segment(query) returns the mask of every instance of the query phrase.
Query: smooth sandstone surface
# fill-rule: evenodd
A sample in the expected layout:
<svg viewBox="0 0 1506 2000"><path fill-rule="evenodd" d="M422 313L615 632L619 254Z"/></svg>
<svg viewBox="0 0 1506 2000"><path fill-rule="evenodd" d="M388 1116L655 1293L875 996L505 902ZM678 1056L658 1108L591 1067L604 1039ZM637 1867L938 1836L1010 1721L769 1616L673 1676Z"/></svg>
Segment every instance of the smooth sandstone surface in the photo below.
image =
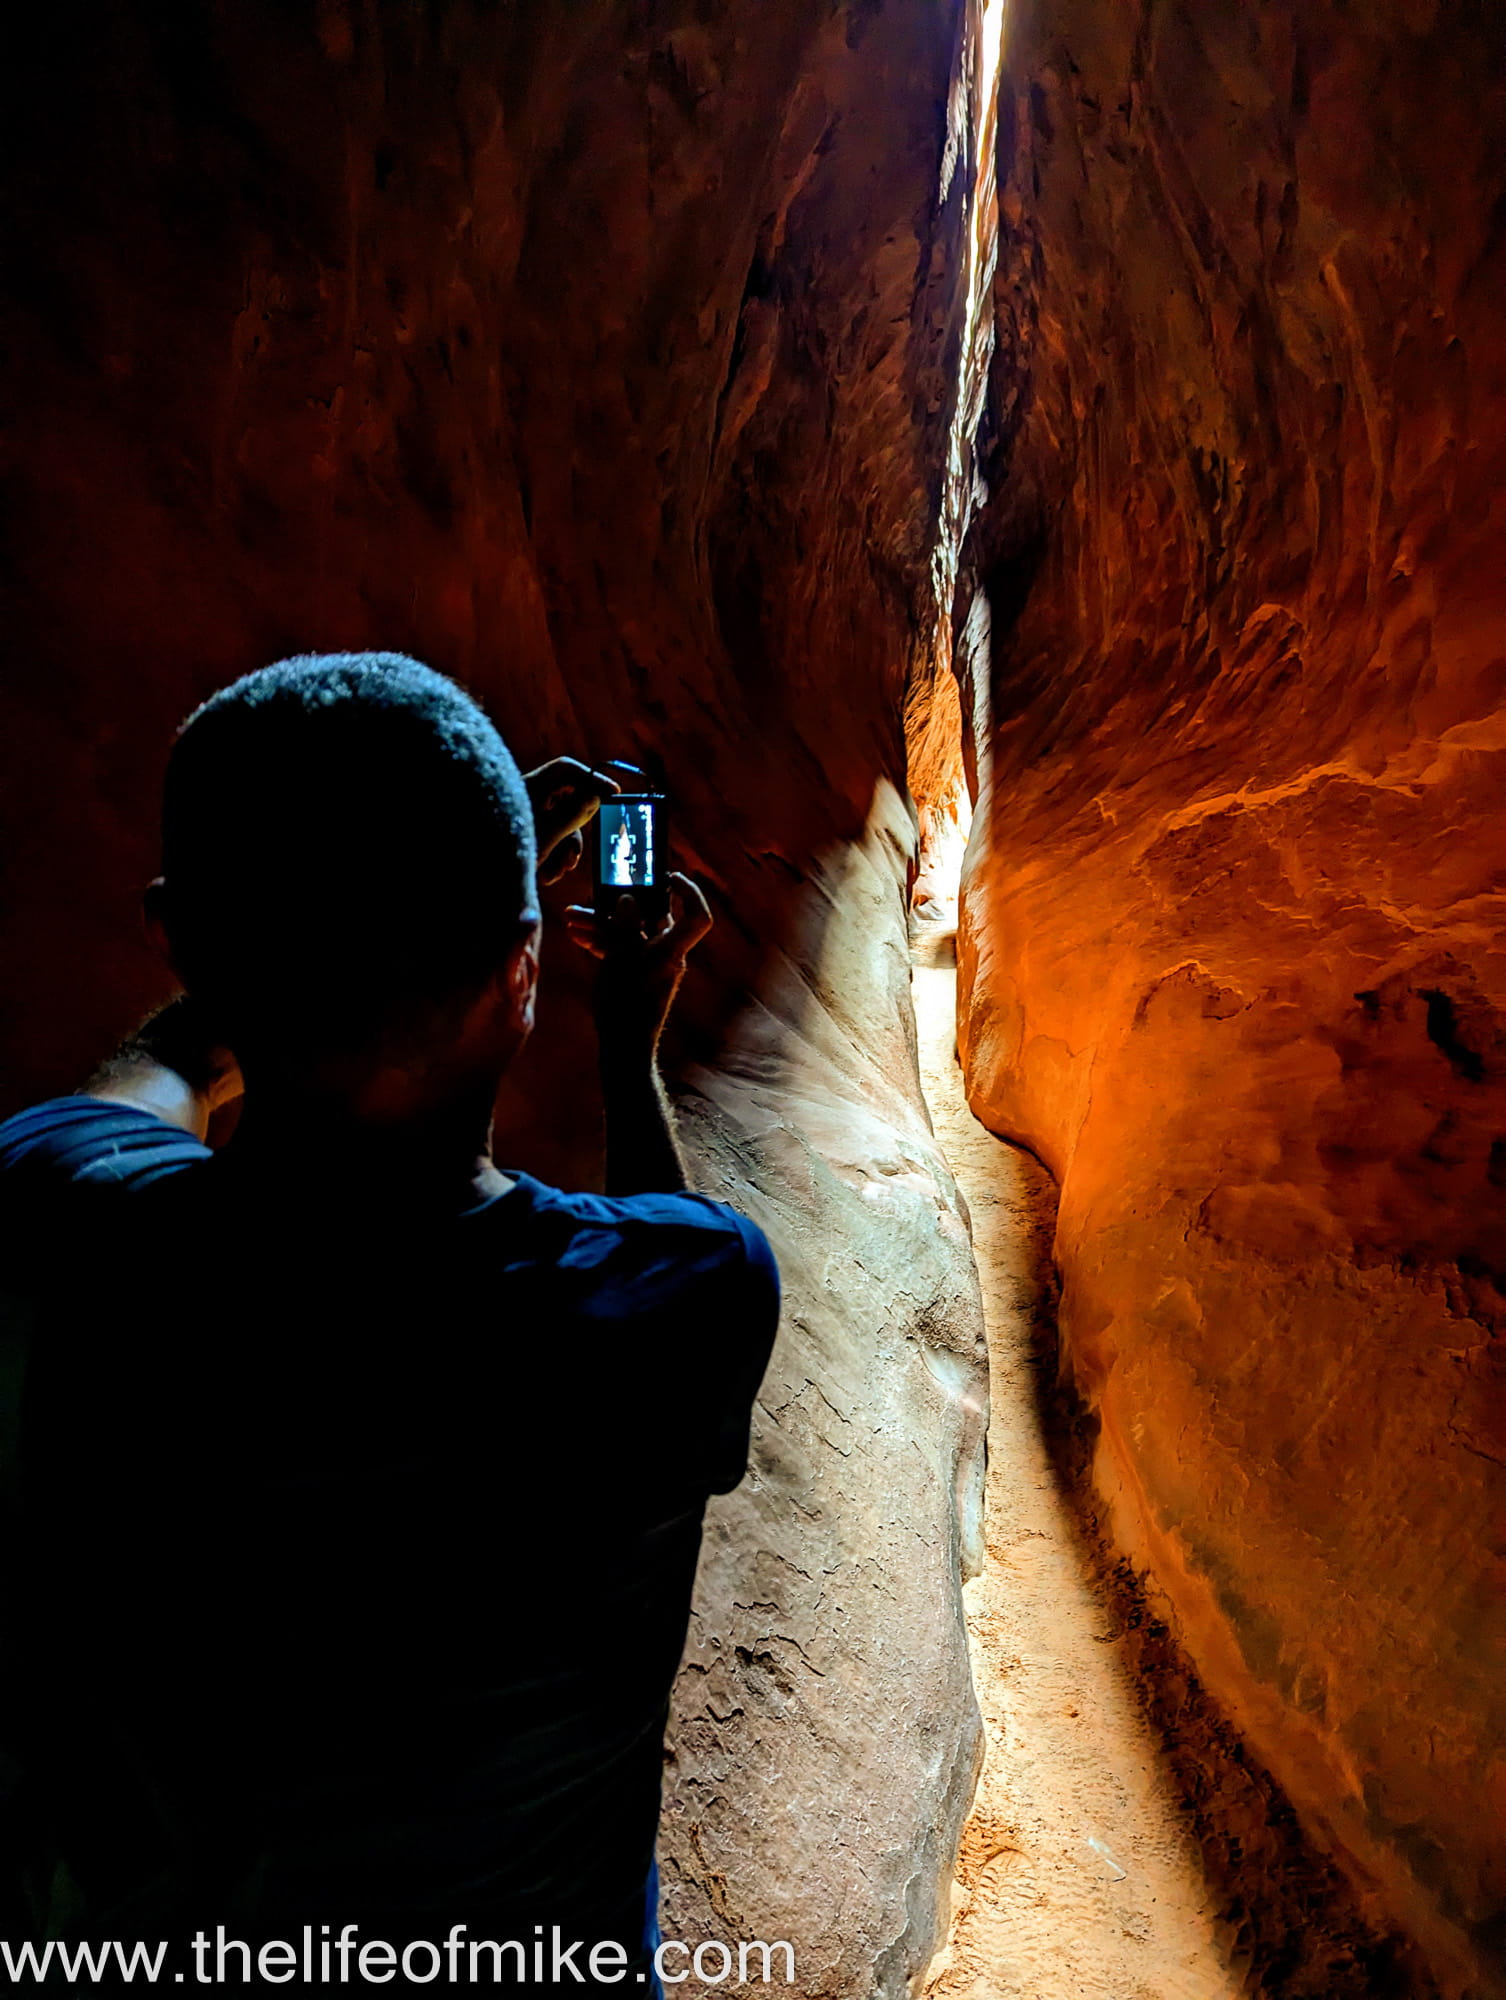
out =
<svg viewBox="0 0 1506 2000"><path fill-rule="evenodd" d="M957 652L981 785L963 908L961 1036L972 1104L988 1125L1033 1147L1057 1176L1065 1358L1097 1424L1095 1473L1121 1543L1161 1590L1202 1676L1378 1910L1416 1935L1448 1991L1506 1993L1506 1597L1501 1537L1506 1446L1506 952L1503 948L1506 534L1506 102L1498 9L1407 1L1099 6L1020 0L1008 23L1000 139L999 341L982 462L990 493L964 558Z"/></svg>
<svg viewBox="0 0 1506 2000"><path fill-rule="evenodd" d="M679 862L707 882L718 924L691 971L671 1062L708 1181L768 1222L785 1268L790 1308L759 1416L753 1477L715 1516L674 1727L664 1854L669 1934L792 1940L806 1997L899 1995L929 1957L977 1751L958 1590L964 1545L976 1539L985 1378L967 1234L919 1098L903 936L915 828L904 805L903 688L934 622L929 564L960 329L968 116L958 11L938 4L642 4L278 6L100 9L87 38L54 9L16 20L5 76L7 644L4 729L4 1108L73 1084L164 988L138 936L134 894L155 869L155 793L170 732L195 701L232 676L290 651L373 645L410 650L477 690L526 762L559 752L662 760ZM548 941L541 1032L503 1106L503 1158L579 1184L599 1169L583 975Z"/></svg>
<svg viewBox="0 0 1506 2000"><path fill-rule="evenodd" d="M957 1582L980 1569L988 1364L965 1211L914 1090L917 1055L907 942L890 922L912 840L909 814L896 792L881 788L864 843L822 862L801 901L807 927L736 1022L719 1063L695 1073L681 1102L709 1190L740 1200L772 1236L786 1289L785 1325L758 1403L750 1478L711 1514L667 1774L668 1935L775 1939L802 1927L796 1990L803 1996L905 1996L939 1941L961 1820L972 1797L979 1747Z"/></svg>

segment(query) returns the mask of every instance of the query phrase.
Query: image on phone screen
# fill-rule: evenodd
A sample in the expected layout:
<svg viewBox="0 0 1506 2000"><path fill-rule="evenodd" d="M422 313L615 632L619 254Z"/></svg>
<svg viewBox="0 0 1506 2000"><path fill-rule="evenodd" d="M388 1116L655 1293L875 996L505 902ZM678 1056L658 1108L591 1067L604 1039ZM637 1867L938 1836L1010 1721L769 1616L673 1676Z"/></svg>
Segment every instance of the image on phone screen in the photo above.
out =
<svg viewBox="0 0 1506 2000"><path fill-rule="evenodd" d="M604 886L618 888L648 887L656 884L658 863L653 799L626 798L602 802L598 815L599 879Z"/></svg>

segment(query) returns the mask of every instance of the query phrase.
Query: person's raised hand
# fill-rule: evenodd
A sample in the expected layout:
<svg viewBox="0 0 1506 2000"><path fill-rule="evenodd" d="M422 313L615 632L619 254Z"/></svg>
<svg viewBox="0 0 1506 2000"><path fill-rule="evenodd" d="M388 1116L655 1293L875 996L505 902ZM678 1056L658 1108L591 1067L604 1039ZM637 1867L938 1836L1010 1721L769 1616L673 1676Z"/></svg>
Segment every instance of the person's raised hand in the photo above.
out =
<svg viewBox="0 0 1506 2000"><path fill-rule="evenodd" d="M667 876L668 912L651 932L631 895L622 895L606 918L589 908L571 905L565 916L571 939L600 962L595 991L595 1007L604 1053L652 1055L682 979L689 953L711 928L712 914L703 892L693 879L679 872Z"/></svg>
<svg viewBox="0 0 1506 2000"><path fill-rule="evenodd" d="M578 864L584 851L583 830L604 800L621 790L611 775L595 770L573 757L554 758L523 776L534 815L538 849L538 880L545 885L556 882Z"/></svg>

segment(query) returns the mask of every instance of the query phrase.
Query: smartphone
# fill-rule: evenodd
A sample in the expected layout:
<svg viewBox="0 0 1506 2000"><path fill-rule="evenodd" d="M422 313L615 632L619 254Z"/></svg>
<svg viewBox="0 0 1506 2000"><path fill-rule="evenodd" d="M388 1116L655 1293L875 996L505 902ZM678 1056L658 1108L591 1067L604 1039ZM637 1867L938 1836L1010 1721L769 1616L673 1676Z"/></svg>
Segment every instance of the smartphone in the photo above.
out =
<svg viewBox="0 0 1506 2000"><path fill-rule="evenodd" d="M602 802L594 822L595 906L599 915L609 915L622 895L631 895L647 927L654 928L668 912L668 857L664 848L664 795L650 792L625 792Z"/></svg>

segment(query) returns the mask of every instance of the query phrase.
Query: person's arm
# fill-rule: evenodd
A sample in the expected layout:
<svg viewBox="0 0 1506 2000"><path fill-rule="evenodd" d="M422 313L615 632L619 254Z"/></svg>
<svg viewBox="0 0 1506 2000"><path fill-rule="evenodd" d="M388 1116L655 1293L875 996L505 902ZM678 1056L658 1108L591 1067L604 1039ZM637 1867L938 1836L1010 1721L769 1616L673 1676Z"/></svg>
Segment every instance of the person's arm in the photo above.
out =
<svg viewBox="0 0 1506 2000"><path fill-rule="evenodd" d="M691 1191L690 1179L674 1128L673 1114L654 1057L614 1056L601 1046L601 1077L606 1130L605 1190L609 1195Z"/></svg>
<svg viewBox="0 0 1506 2000"><path fill-rule="evenodd" d="M212 1112L241 1093L241 1079L234 1056L207 1024L200 1008L189 995L180 995L153 1014L90 1076L81 1094L143 1110L202 1141L206 1137Z"/></svg>
<svg viewBox="0 0 1506 2000"><path fill-rule="evenodd" d="M610 1195L688 1191L690 1183L657 1064L658 1043L692 948L709 930L712 918L703 893L689 877L675 873L669 877L669 914L656 932L647 935L632 897L623 896L606 924L589 909L574 906L566 913L572 937L600 962L594 997L607 1136L605 1189Z"/></svg>

